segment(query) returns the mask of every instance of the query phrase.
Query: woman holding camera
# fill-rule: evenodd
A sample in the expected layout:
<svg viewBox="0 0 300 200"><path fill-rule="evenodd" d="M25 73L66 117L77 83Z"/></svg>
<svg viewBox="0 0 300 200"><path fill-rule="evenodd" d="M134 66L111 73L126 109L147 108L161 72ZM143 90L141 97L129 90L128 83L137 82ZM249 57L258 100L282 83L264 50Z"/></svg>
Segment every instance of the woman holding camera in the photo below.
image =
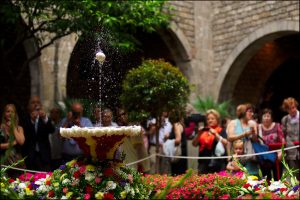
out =
<svg viewBox="0 0 300 200"><path fill-rule="evenodd" d="M199 157L212 157L216 156L215 153L215 149L219 140L223 145L224 149L227 149L225 148L228 142L226 138L227 138L227 136L225 130L221 128L220 123L220 115L216 110L212 109L211 109L206 112L207 127L200 129L197 136L193 139L193 143L192 141L193 146L199 146ZM226 160L218 159L210 159L212 160L204 159L199 159L198 162L198 173L201 174L212 173L217 172L225 168L226 166Z"/></svg>

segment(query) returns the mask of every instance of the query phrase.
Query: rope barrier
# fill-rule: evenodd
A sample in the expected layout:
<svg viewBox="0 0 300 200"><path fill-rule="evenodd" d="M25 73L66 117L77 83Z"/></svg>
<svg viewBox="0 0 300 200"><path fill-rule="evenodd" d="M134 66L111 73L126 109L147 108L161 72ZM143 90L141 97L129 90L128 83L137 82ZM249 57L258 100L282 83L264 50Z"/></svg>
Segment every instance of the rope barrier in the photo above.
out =
<svg viewBox="0 0 300 200"><path fill-rule="evenodd" d="M158 156L163 157L174 158L191 159L223 159L230 158L233 156L227 156L211 157L196 157L180 156L169 156L161 154L158 154ZM237 158L242 157L254 156L259 155L268 154L276 152L280 152L282 150L280 149L276 150L275 150L263 152L251 154L238 155L236 156ZM296 146L284 148L285 152L286 151L293 149L298 148L300 147L300 145L298 145Z"/></svg>
<svg viewBox="0 0 300 200"><path fill-rule="evenodd" d="M48 173L50 172L38 171L32 170L28 170L26 169L13 167L5 165L1 165L1 167L6 167L10 169L14 169L15 170L27 172L38 173Z"/></svg>
<svg viewBox="0 0 300 200"><path fill-rule="evenodd" d="M154 153L156 154L151 154L151 155L142 159L130 163L124 164L127 166L133 165L137 163L141 162L155 156L172 158L191 159L225 159L230 158L233 156L228 156L210 157L199 157L179 156L169 156L161 154L158 154ZM281 149L277 149L279 150L275 150L263 152L251 154L238 155L236 156L237 158L242 157L253 156L267 154L281 151ZM28 172L37 173L49 173L47 172L40 171L28 170L20 168L10 167L12 166L1 165L1 167L7 167L11 169ZM288 147L284 148L284 151L289 151L287 150L295 149L300 147L300 145L298 145L296 146Z"/></svg>
<svg viewBox="0 0 300 200"><path fill-rule="evenodd" d="M133 164L139 163L152 157L156 156L158 154L154 153L156 154L152 154L149 156L139 160L126 164L126 166L135 165Z"/></svg>

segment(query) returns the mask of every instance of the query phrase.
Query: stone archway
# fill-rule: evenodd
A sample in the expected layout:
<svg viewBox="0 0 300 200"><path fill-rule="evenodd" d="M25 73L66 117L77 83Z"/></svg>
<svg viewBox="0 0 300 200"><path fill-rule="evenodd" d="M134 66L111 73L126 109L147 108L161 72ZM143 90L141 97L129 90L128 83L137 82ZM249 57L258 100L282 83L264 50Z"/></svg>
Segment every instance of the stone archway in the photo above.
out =
<svg viewBox="0 0 300 200"><path fill-rule="evenodd" d="M294 34L298 32L299 34L299 23L290 21L277 21L268 24L258 29L242 40L231 53L228 58L223 65L219 74L217 78L218 82L215 86L216 96L219 101L223 101L225 100L232 99L234 95L234 91L242 73L244 70L247 64L260 49L267 43L275 40L282 37ZM257 102L259 97L258 95L257 100Z"/></svg>
<svg viewBox="0 0 300 200"><path fill-rule="evenodd" d="M160 30L159 33L160 36L167 46L175 62L175 65L178 66L181 71L186 75L187 75L187 70L188 70L190 66L191 54L191 47L187 39L184 34L181 30L176 24L176 23L172 22L169 29L164 30Z"/></svg>

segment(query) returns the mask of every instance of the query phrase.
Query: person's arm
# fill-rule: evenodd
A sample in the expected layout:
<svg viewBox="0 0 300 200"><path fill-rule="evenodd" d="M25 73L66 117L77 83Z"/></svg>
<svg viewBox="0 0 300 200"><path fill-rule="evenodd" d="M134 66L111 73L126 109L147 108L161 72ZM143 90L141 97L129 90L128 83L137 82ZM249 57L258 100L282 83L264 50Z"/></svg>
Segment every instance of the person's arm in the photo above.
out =
<svg viewBox="0 0 300 200"><path fill-rule="evenodd" d="M22 145L24 144L25 140L24 131L22 127L20 126L18 126L14 128L14 133L15 139L17 144Z"/></svg>
<svg viewBox="0 0 300 200"><path fill-rule="evenodd" d="M277 132L278 136L280 142L284 144L286 142L284 136L284 134L279 123L276 123L277 128Z"/></svg>
<svg viewBox="0 0 300 200"><path fill-rule="evenodd" d="M281 123L281 129L284 134L284 137L286 137L287 133L287 116L286 116L282 118Z"/></svg>
<svg viewBox="0 0 300 200"><path fill-rule="evenodd" d="M199 145L199 138L202 132L203 131L199 130L197 135L193 138L192 143L193 146L196 147Z"/></svg>
<svg viewBox="0 0 300 200"><path fill-rule="evenodd" d="M178 123L175 123L174 126L175 140L175 146L178 146L181 142L181 132L183 131L183 127Z"/></svg>
<svg viewBox="0 0 300 200"><path fill-rule="evenodd" d="M228 136L227 140L228 138L228 141L232 142L236 140L241 139L248 136L252 134L252 130L243 132L242 134L236 135L235 132L235 124L236 124L235 120L232 120L228 125L227 132Z"/></svg>
<svg viewBox="0 0 300 200"><path fill-rule="evenodd" d="M226 167L227 170L232 171L234 170L232 161L228 162L228 163Z"/></svg>
<svg viewBox="0 0 300 200"><path fill-rule="evenodd" d="M228 142L226 138L224 138L226 133L223 132L226 130L222 130L220 134L215 131L214 129L210 129L209 131L214 135L215 135L215 140L217 141L221 141L221 142L225 148L227 146ZM224 136L224 137L222 136L223 134Z"/></svg>

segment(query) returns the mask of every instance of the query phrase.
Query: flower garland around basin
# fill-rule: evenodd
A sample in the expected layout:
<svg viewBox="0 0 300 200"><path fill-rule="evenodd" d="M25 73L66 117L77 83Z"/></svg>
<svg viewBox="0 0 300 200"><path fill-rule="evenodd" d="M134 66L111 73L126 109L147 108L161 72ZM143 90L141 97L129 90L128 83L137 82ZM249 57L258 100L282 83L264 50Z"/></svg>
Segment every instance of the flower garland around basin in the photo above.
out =
<svg viewBox="0 0 300 200"><path fill-rule="evenodd" d="M71 138L75 140L83 151L86 157L90 157L94 160L108 160L121 159L115 156L118 148L124 141L125 137L130 136L135 136L141 134L141 126L132 126L110 127L101 127L81 128L77 126L74 126L70 128L60 128L60 132L61 136L67 138Z"/></svg>

